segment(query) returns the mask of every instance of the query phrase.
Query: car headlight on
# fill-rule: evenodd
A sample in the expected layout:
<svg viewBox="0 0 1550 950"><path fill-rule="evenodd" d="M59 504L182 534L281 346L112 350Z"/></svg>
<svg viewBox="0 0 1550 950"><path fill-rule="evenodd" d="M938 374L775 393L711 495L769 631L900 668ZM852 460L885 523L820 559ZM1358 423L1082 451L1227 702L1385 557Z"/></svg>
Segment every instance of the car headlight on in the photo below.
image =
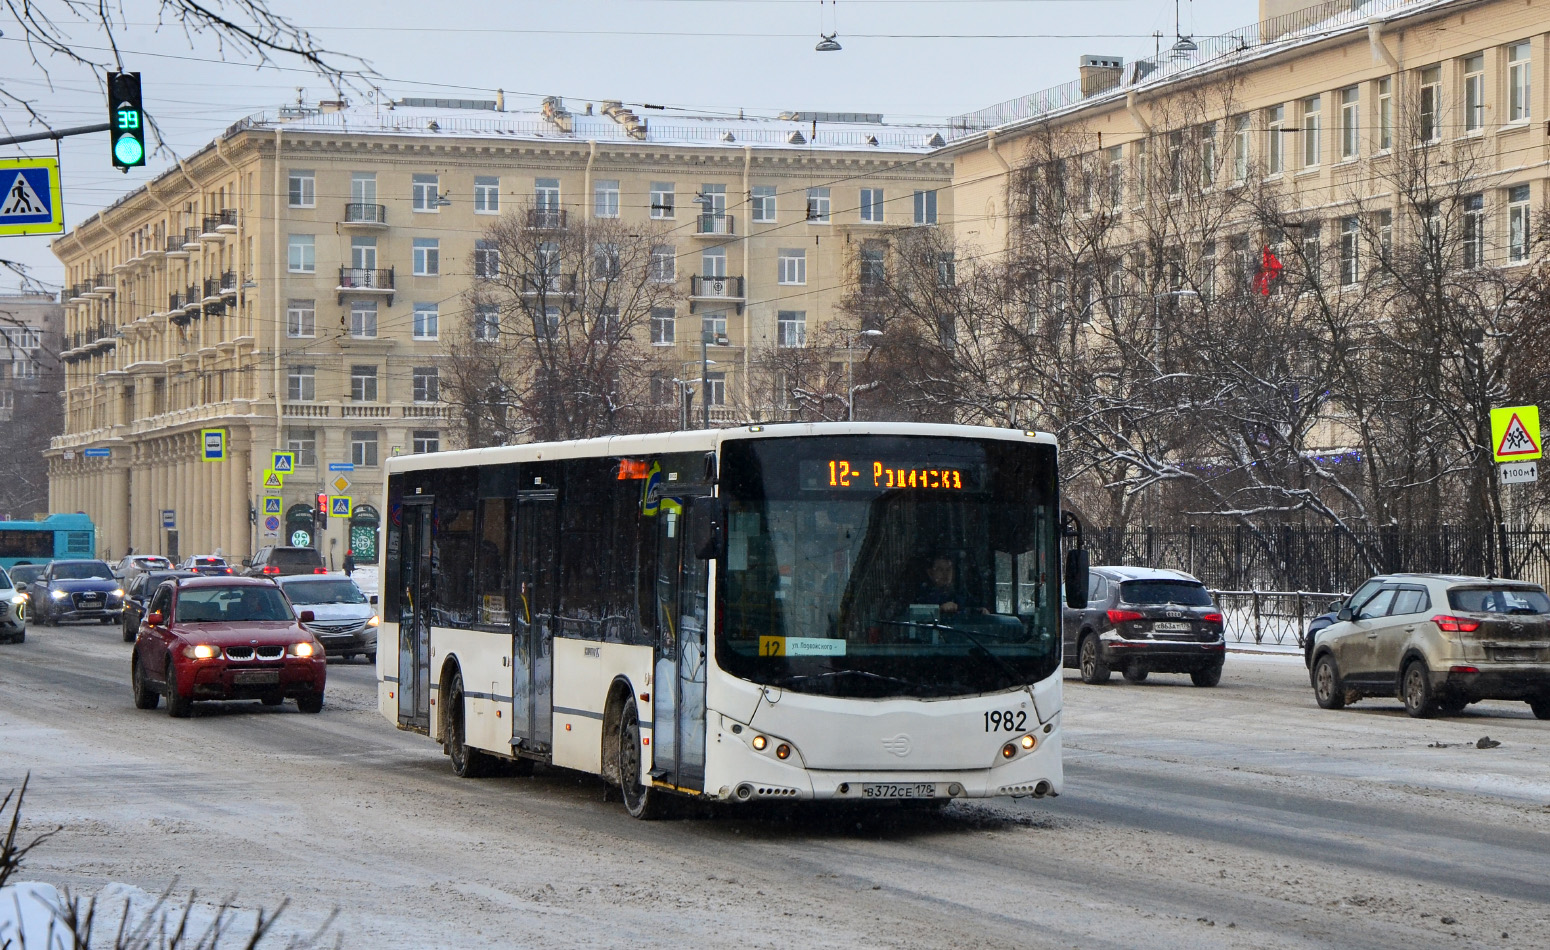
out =
<svg viewBox="0 0 1550 950"><path fill-rule="evenodd" d="M290 655L295 657L308 658L314 656L317 652L316 648L312 642L298 642L291 645L287 652Z"/></svg>
<svg viewBox="0 0 1550 950"><path fill-rule="evenodd" d="M61 600L69 597L68 592L61 590L54 590L49 593L51 597L56 600Z"/></svg>
<svg viewBox="0 0 1550 950"><path fill-rule="evenodd" d="M218 658L222 650L217 646L206 644L199 644L185 647L183 653L188 658L200 660Z"/></svg>
<svg viewBox="0 0 1550 950"><path fill-rule="evenodd" d="M11 599L11 603L18 606L27 602L28 598L26 594L16 594Z"/></svg>
<svg viewBox="0 0 1550 950"><path fill-rule="evenodd" d="M110 596L113 597L121 598L125 595L125 591L121 587L110 592Z"/></svg>
<svg viewBox="0 0 1550 950"><path fill-rule="evenodd" d="M376 616L372 616L367 622L367 626L372 627L378 627L380 624L380 618Z"/></svg>

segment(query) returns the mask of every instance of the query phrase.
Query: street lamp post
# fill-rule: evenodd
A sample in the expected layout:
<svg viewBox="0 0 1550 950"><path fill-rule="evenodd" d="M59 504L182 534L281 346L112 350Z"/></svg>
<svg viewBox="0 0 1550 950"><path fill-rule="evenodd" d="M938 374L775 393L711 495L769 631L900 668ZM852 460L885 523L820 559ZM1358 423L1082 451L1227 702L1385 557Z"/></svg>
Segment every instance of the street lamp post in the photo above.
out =
<svg viewBox="0 0 1550 950"><path fill-rule="evenodd" d="M714 362L708 359L708 346L713 343L719 346L725 346L729 344L728 338L723 334L718 334L711 330L702 330L701 340L702 344L701 365L702 428L708 429L710 425L710 403L708 385L708 366Z"/></svg>
<svg viewBox="0 0 1550 950"><path fill-rule="evenodd" d="M883 335L883 331L875 329L867 329L860 331L851 338L850 345L847 349L847 421L854 421L854 399L855 389L853 381L853 365L854 347L857 342L863 338L876 338Z"/></svg>

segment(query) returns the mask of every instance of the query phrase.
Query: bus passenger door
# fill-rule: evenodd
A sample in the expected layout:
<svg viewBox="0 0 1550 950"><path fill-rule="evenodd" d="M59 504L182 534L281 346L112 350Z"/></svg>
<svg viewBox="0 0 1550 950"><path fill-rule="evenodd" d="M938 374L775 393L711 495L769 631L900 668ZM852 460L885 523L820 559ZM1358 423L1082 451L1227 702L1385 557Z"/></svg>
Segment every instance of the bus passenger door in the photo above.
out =
<svg viewBox="0 0 1550 950"><path fill-rule="evenodd" d="M432 504L428 497L418 496L404 502L402 513L402 535L398 583L400 593L398 713L399 724L427 732L430 725L430 662L429 649L430 627L430 593L432 546Z"/></svg>
<svg viewBox="0 0 1550 950"><path fill-rule="evenodd" d="M546 753L552 746L552 650L557 558L557 493L552 490L519 492L516 515L514 627L517 639L513 653L513 731L517 746Z"/></svg>
<svg viewBox="0 0 1550 950"><path fill-rule="evenodd" d="M657 554L654 583L657 642L655 680L653 778L686 790L703 789L705 757L706 610L706 562L699 561L690 547L689 520L692 508L681 500L663 498L659 504Z"/></svg>

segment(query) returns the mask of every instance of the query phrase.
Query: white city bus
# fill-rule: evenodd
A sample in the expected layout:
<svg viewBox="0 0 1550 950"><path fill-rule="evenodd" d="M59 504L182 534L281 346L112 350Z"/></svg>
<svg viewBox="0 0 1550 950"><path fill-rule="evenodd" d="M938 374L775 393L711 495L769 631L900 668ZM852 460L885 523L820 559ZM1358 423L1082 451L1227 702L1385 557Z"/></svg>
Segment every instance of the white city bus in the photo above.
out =
<svg viewBox="0 0 1550 950"><path fill-rule="evenodd" d="M776 799L870 800L1053 795L1061 792L1060 523L1055 441L1042 433L947 425L829 423L757 426L470 450L392 458L387 462L388 532L382 579L385 647L378 652L379 708L395 724L441 742L459 776L485 775L503 759L528 768L533 761L600 774L620 787L631 815L653 818L680 794L736 802ZM1074 552L1067 582L1085 596L1085 552Z"/></svg>

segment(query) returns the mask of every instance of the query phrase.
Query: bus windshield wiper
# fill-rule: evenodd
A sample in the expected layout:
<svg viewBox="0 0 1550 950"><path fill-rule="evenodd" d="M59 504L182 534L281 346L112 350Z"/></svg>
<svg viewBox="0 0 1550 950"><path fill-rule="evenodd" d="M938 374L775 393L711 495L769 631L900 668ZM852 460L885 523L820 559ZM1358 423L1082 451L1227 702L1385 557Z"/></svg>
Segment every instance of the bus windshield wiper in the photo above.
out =
<svg viewBox="0 0 1550 950"><path fill-rule="evenodd" d="M960 628L936 621L921 623L906 621L881 620L876 622L886 625L895 625L947 631L956 634L964 639L975 649L970 650L970 655L983 656L1009 676L1013 684L1025 685L1023 676L1008 662L990 651L979 638Z"/></svg>
<svg viewBox="0 0 1550 950"><path fill-rule="evenodd" d="M918 690L924 685L907 680L857 669L840 669L812 674L797 674L782 678L775 684L783 687L805 682L823 680L845 676L851 676L888 683Z"/></svg>

